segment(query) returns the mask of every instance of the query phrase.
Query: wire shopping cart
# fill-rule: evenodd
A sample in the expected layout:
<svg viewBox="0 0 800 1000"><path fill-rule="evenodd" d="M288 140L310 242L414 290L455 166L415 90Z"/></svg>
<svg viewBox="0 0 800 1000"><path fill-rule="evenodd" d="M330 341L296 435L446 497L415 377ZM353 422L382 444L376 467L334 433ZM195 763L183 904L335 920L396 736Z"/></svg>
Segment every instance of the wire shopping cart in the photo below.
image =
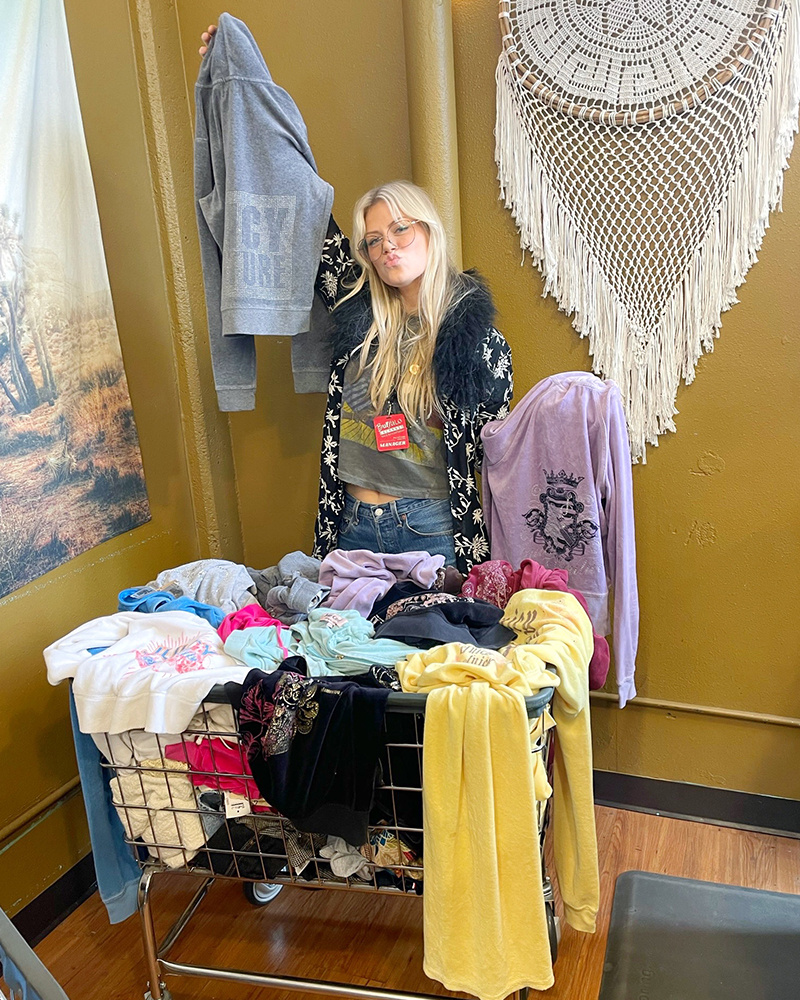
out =
<svg viewBox="0 0 800 1000"><path fill-rule="evenodd" d="M421 896L424 891L424 854L422 812L422 756L426 696L392 691L388 696L384 725L385 745L381 756L368 842L361 848L333 854L327 837L302 832L261 800L250 775L230 702L223 687L213 688L181 740L185 753L167 752L158 736L158 757L121 767L109 736L104 765L112 770L111 790L130 843L142 867L138 898L148 979L145 1000L171 1000L163 975L200 976L282 989L377 1000L402 1000L414 994L349 984L174 961L169 955L216 879L238 879L250 904L266 906L287 886ZM187 906L160 942L155 930L152 896L153 881L166 872L179 872L198 879L198 888ZM559 935L552 888L544 863L544 841L549 815L549 800L537 804L537 821L542 859L542 884L552 957L555 961ZM533 735L532 750L550 764L550 731L541 723L554 690L547 688L525 701ZM204 764L175 765L175 756L193 760L187 746L207 739L208 754ZM222 725L220 712L229 712L227 724Z"/></svg>

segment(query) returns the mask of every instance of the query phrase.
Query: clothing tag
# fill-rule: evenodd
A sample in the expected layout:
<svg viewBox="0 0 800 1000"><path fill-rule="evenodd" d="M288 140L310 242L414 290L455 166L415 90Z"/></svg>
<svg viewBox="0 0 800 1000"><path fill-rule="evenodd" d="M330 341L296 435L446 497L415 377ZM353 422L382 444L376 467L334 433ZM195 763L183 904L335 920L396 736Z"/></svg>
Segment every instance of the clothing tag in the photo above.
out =
<svg viewBox="0 0 800 1000"><path fill-rule="evenodd" d="M386 451L407 449L409 445L408 432L404 414L400 413L386 416L376 416L373 420L377 450L381 452Z"/></svg>
<svg viewBox="0 0 800 1000"><path fill-rule="evenodd" d="M251 808L249 800L244 796L237 793L225 790L224 792L225 810L226 818L230 819L245 816L251 814Z"/></svg>
<svg viewBox="0 0 800 1000"><path fill-rule="evenodd" d="M330 629L332 629L347 625L347 619L340 615L330 612L320 616L320 622Z"/></svg>

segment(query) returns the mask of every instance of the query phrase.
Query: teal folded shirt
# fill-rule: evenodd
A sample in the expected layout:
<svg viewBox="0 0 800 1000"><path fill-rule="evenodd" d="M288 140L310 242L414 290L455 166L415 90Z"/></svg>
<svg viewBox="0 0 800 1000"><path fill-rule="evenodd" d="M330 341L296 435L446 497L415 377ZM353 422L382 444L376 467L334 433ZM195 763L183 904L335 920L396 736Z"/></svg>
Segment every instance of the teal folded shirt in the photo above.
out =
<svg viewBox="0 0 800 1000"><path fill-rule="evenodd" d="M364 672L373 664L392 665L422 650L392 639L374 638L374 625L354 610L333 611L317 608L309 613L308 619L280 631L281 648L275 626L257 626L232 632L223 645L225 652L248 666L271 672L288 656L299 655L306 659L308 676L319 677L334 674L352 675Z"/></svg>
<svg viewBox="0 0 800 1000"><path fill-rule="evenodd" d="M325 661L331 673L346 674L361 674L374 664L393 665L421 650L392 639L374 638L374 626L358 612L353 610L335 611L318 607L310 612L307 620L293 625L291 631L303 651L301 655Z"/></svg>
<svg viewBox="0 0 800 1000"><path fill-rule="evenodd" d="M325 676L331 673L324 660L308 654L293 636L289 628L283 627L280 631L280 640L284 648L279 644L276 626L255 626L233 631L225 641L224 649L229 655L250 667L256 667L268 673L276 669L287 656L301 655L306 659L308 676L317 677Z"/></svg>

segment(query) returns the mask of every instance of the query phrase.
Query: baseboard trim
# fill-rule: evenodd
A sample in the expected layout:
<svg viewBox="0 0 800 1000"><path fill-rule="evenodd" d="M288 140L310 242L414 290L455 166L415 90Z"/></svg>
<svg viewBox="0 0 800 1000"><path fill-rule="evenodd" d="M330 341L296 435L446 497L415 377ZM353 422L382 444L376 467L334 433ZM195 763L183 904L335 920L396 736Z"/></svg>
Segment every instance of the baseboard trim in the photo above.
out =
<svg viewBox="0 0 800 1000"><path fill-rule="evenodd" d="M96 891L96 879L92 853L89 853L18 912L11 921L30 946L34 947L79 906Z"/></svg>
<svg viewBox="0 0 800 1000"><path fill-rule="evenodd" d="M691 821L746 829L800 839L800 801L739 791L600 770L594 770L594 791L596 804L610 807L652 813ZM13 923L32 948L96 891L96 883L93 856L89 853L13 917Z"/></svg>
<svg viewBox="0 0 800 1000"><path fill-rule="evenodd" d="M600 805L651 813L698 822L741 828L800 839L800 801L740 791L599 770L594 770L595 802Z"/></svg>

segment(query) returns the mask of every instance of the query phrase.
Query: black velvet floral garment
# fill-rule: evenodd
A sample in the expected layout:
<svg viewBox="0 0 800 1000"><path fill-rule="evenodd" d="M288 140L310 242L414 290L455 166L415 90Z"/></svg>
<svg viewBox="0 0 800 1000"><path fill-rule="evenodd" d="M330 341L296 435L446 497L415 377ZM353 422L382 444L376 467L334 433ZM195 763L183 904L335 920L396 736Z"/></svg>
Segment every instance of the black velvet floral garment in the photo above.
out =
<svg viewBox="0 0 800 1000"><path fill-rule="evenodd" d="M495 309L488 289L479 274L471 271L463 275L469 291L446 316L437 337L434 355L434 371L443 429L457 568L466 575L474 564L489 559L490 552L476 475L482 460L481 430L487 422L507 416L514 386L510 347L494 326ZM359 270L350 253L349 242L331 219L316 285L331 312L333 324L332 366L323 431L319 504L313 555L321 559L337 547L340 517L344 506L344 486L338 475L340 428L345 368L364 340L372 320L369 285L337 307L337 301L351 290Z"/></svg>
<svg viewBox="0 0 800 1000"><path fill-rule="evenodd" d="M314 678L305 677L305 661L300 657L290 657L273 674L251 669L242 685L239 706L239 733L256 784L263 797L301 831L339 836L352 845L359 846L367 840L367 825L380 753L383 746L383 723L389 691L373 673L351 678L332 677Z"/></svg>

